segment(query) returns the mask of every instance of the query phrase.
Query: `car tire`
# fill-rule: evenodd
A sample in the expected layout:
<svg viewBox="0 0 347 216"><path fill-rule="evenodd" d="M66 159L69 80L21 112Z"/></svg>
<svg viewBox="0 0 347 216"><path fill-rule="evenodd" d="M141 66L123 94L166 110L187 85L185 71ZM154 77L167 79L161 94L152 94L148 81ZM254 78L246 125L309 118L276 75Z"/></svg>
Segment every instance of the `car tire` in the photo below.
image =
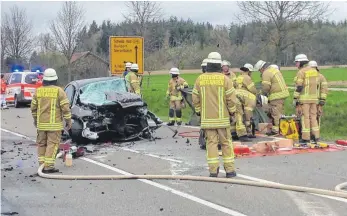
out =
<svg viewBox="0 0 347 216"><path fill-rule="evenodd" d="M15 108L19 108L21 104L20 103L19 101L18 103L17 95L15 95L14 100L14 106Z"/></svg>

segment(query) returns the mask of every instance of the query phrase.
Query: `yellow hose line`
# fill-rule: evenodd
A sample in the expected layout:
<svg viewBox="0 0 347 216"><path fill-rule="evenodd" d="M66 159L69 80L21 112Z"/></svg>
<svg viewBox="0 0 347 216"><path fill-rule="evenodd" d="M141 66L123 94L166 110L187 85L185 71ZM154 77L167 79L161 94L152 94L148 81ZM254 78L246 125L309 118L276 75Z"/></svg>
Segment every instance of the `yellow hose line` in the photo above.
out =
<svg viewBox="0 0 347 216"><path fill-rule="evenodd" d="M280 184L276 183L258 182L253 181L236 179L224 178L217 178L196 176L178 175L58 175L46 174L42 173L44 165L41 165L38 170L38 175L43 178L51 179L68 180L113 180L136 179L156 179L179 180L184 180L199 181L212 182L225 183L245 185L251 186L271 188L285 190L301 192L311 193L324 195L343 198L347 198L347 192L341 191L343 190L337 191L328 190L313 188L305 187L289 185ZM347 183L342 183L347 185Z"/></svg>

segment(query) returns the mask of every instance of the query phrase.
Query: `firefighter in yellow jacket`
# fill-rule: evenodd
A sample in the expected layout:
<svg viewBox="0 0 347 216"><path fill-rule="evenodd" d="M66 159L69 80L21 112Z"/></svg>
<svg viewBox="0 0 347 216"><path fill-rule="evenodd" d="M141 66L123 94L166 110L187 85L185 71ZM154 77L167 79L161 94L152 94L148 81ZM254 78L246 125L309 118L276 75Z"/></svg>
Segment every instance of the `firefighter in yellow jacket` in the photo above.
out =
<svg viewBox="0 0 347 216"><path fill-rule="evenodd" d="M312 134L312 139L316 144L319 140L320 134L318 122L317 107L318 100L319 102L325 104L325 98L320 98L319 86L322 81L320 81L321 78L318 71L308 65L309 60L305 54L300 54L295 57L295 61L296 65L299 69L297 75L296 84L296 88L294 94L293 106L299 106L302 111L301 124L302 130L301 132L302 144L305 145L309 144L311 139L311 132Z"/></svg>
<svg viewBox="0 0 347 216"><path fill-rule="evenodd" d="M181 89L188 88L188 84L183 78L179 77L180 72L178 68L171 68L169 72L171 74L172 78L169 80L168 87L166 94L166 96L170 98L169 111L169 121L168 126L173 126L176 121L177 125L181 125L182 123L182 107L183 99L181 91Z"/></svg>
<svg viewBox="0 0 347 216"><path fill-rule="evenodd" d="M251 73L253 70L253 66L250 64L246 63L243 67L240 68L241 72L241 73L236 79L236 90L237 88L236 94L237 96L240 100L243 106L244 116L244 122L246 127L247 133L248 138L256 138L252 133L252 124L253 110L255 109L256 105L256 98L257 90L254 83L251 78Z"/></svg>
<svg viewBox="0 0 347 216"><path fill-rule="evenodd" d="M231 71L230 70L230 66L231 66L230 62L229 62L225 60L223 60L222 63L222 73L223 73L232 80L232 81L235 89L236 81L236 77L237 77L235 73Z"/></svg>
<svg viewBox="0 0 347 216"><path fill-rule="evenodd" d="M267 133L268 136L279 134L279 122L280 118L284 113L284 103L285 99L289 97L289 92L286 84L282 74L277 68L272 66L268 63L262 60L260 60L255 64L254 69L256 71L260 71L262 75L261 74L262 80L262 89L261 94L268 97L269 103L269 116L272 120L273 126L271 131Z"/></svg>
<svg viewBox="0 0 347 216"><path fill-rule="evenodd" d="M221 73L221 66L222 62L220 53L213 52L208 55L206 72L198 77L195 83L192 94L192 98L195 111L201 118L201 127L204 131L206 140L207 160L209 167L210 177L217 177L219 172L219 162L218 143L221 144L224 166L227 178L235 177L236 175L234 164L234 154L230 130L230 116L234 114L236 109L235 107L236 99L235 90L233 87L231 80Z"/></svg>
<svg viewBox="0 0 347 216"><path fill-rule="evenodd" d="M57 86L57 82L58 78L55 70L51 68L45 69L43 80L43 86L38 88L37 89L33 97L31 104L31 112L34 119L34 124L37 128L37 136L36 140L38 147L38 157L39 165L45 164L44 165L43 173L50 173L59 172L59 170L54 167L55 163L55 158L60 144L63 127L63 118L65 121L67 130L71 129L71 113L67 96L63 90Z"/></svg>
<svg viewBox="0 0 347 216"><path fill-rule="evenodd" d="M137 74L139 69L138 64L132 64L130 68L130 73L129 71L125 77L125 79L126 79L129 92L137 94L141 96L140 81L140 79Z"/></svg>

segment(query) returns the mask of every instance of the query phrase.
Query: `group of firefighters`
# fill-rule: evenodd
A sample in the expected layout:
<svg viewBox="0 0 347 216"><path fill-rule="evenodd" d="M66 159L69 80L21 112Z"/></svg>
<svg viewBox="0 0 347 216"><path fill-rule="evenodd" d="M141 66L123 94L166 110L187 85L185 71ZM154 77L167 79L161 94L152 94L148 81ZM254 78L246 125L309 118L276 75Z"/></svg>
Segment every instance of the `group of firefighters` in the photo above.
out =
<svg viewBox="0 0 347 216"><path fill-rule="evenodd" d="M234 155L232 141L232 134L241 138L254 138L251 129L252 114L259 96L265 105L268 99L273 126L269 135L278 134L280 117L283 113L284 101L290 95L278 66L260 60L253 66L247 63L241 68L242 74L237 76L229 70L230 63L222 60L221 55L216 52L211 52L201 65L203 73L196 79L192 96L196 114L201 117L201 127L204 131L207 144L207 159L211 177L217 177L219 170L219 161L218 144L221 144L225 171L228 178L236 176L234 164ZM44 164L43 173L52 173L60 171L54 167L56 154L58 150L61 138L62 129L70 130L72 124L69 103L66 93L57 85L58 77L55 69L49 68L44 71L41 87L37 88L31 103L31 111L37 131L38 159L40 165ZM309 143L311 138L316 143L319 139L319 126L317 112L321 114L327 95L327 81L319 71L316 62L308 60L305 54L296 55L295 61L299 70L295 79L294 103L298 115L302 116L302 138L304 143ZM169 120L168 125L182 124L182 97L181 90L188 87L188 83L183 78L179 77L179 69L173 68L169 71L172 77L168 84L167 95L170 99ZM137 64L127 65L126 78L128 85L129 91L141 95L141 91ZM251 78L251 71L260 71L262 75L262 91L258 93ZM150 113L158 124L163 123L154 114ZM0 94L3 98L3 87Z"/></svg>

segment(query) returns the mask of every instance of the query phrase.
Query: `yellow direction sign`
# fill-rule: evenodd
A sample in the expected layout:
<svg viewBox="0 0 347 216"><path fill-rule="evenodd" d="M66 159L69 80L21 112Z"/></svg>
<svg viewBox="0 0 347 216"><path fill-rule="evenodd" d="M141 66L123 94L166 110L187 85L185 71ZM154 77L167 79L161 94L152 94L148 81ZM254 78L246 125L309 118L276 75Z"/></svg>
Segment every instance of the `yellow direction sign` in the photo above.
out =
<svg viewBox="0 0 347 216"><path fill-rule="evenodd" d="M137 63L139 67L138 74L143 74L144 70L144 37L137 37L133 36L129 37L125 36L110 36L109 41L110 68L111 75L117 75L122 74L125 70L125 62Z"/></svg>

